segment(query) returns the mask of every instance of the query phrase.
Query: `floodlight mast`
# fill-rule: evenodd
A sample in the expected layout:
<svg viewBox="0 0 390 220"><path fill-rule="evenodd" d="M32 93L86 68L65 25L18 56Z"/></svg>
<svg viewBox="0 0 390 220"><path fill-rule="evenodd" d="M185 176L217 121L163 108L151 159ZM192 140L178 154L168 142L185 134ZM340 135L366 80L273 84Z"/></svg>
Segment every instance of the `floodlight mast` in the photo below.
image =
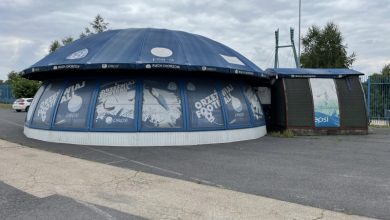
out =
<svg viewBox="0 0 390 220"><path fill-rule="evenodd" d="M278 52L279 48L284 48L291 47L294 55L294 57L296 68L299 68L299 65L296 50L294 40L294 29L290 27L290 36L291 44L289 45L283 45L279 46L279 30L278 28L275 32L275 43L276 41L275 50L275 59L274 68L278 68L279 67Z"/></svg>

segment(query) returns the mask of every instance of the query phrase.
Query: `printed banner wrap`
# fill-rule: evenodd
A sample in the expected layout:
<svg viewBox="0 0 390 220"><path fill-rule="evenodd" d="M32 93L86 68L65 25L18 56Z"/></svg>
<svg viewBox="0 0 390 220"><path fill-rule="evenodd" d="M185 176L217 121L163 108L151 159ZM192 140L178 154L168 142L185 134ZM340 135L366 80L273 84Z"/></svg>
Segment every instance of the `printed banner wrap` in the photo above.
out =
<svg viewBox="0 0 390 220"><path fill-rule="evenodd" d="M82 128L86 126L88 109L89 104L91 100L92 92L95 85L95 81L89 81L82 80L78 81L75 81L69 84L65 89L61 97L55 120L55 127L59 127L66 128L70 127L75 128Z"/></svg>
<svg viewBox="0 0 390 220"><path fill-rule="evenodd" d="M54 110L54 107L57 99L60 93L61 87L61 86L60 82L53 82L55 83L50 83L46 88L41 98L40 99L33 117L33 122L32 120L33 125L39 126L46 127L50 126L51 122L51 117Z"/></svg>
<svg viewBox="0 0 390 220"><path fill-rule="evenodd" d="M182 109L181 104L181 99L179 89L177 82L173 81L161 81L145 80L144 83L143 97L142 116L142 128L179 128L183 127Z"/></svg>
<svg viewBox="0 0 390 220"><path fill-rule="evenodd" d="M251 111L252 111L252 115L255 122L255 123L259 124L260 123L265 123L264 118L264 116L260 102L256 94L256 93L251 86L246 86L244 90L244 93L249 102Z"/></svg>
<svg viewBox="0 0 390 220"><path fill-rule="evenodd" d="M135 80L124 80L120 81L110 82L100 86L95 112L94 128L133 128L135 125L134 119L135 105Z"/></svg>
<svg viewBox="0 0 390 220"><path fill-rule="evenodd" d="M239 84L233 83L223 82L222 85L223 86L222 90L222 94L224 103L228 118L228 124L233 126L235 125L239 126L240 125L249 125L250 123L250 118L247 105L243 94L240 88Z"/></svg>
<svg viewBox="0 0 390 220"><path fill-rule="evenodd" d="M190 114L191 126L193 128L202 128L223 127L224 125L221 107L221 102L220 104L218 93L212 81L207 83L201 81L193 80L186 83L186 89L188 100L188 109Z"/></svg>
<svg viewBox="0 0 390 220"><path fill-rule="evenodd" d="M311 78L310 82L312 93L314 106L315 118L315 127L340 127L340 116L339 111L338 98L335 83L333 79L327 79Z"/></svg>

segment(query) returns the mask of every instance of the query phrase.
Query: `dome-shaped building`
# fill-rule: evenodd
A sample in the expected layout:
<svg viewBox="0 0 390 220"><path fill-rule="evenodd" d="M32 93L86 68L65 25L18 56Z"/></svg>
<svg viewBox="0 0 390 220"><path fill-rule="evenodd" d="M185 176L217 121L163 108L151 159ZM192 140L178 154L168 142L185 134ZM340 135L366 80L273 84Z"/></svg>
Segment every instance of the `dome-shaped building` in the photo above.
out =
<svg viewBox="0 0 390 220"><path fill-rule="evenodd" d="M255 83L262 82L266 77L261 69L237 52L226 46L205 37L184 32L161 29L127 29L107 31L80 39L50 54L23 72L25 78L42 80L43 84L36 94L26 118L24 132L27 137L52 142L93 145L132 146L187 145L230 142L257 138L266 134L265 119L260 101L254 88Z"/></svg>

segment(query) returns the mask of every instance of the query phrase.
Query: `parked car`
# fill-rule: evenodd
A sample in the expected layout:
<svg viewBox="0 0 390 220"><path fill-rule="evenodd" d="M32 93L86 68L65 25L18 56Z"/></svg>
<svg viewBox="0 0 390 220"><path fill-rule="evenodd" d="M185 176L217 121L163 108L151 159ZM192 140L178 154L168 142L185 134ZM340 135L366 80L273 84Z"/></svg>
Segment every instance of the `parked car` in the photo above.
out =
<svg viewBox="0 0 390 220"><path fill-rule="evenodd" d="M15 100L12 106L12 110L13 109L18 112L22 111L26 111L26 112L28 111L30 106L33 99L34 98L20 98L16 100Z"/></svg>

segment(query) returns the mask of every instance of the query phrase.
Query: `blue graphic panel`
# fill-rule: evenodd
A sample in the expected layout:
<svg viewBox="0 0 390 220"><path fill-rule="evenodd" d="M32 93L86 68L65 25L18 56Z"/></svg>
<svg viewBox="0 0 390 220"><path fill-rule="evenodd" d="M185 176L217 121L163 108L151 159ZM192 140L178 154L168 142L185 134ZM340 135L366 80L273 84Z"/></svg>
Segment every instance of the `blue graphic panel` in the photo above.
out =
<svg viewBox="0 0 390 220"><path fill-rule="evenodd" d="M195 80L191 80L186 83L186 91L188 99L188 109L190 120L190 126L193 128L220 128L224 127L224 125L221 107L218 94L214 84L212 80L206 81Z"/></svg>
<svg viewBox="0 0 390 220"><path fill-rule="evenodd" d="M93 80L89 81L81 80L71 82L65 89L61 98L56 117L54 126L64 128L86 128L87 117L88 109L89 104L91 100L92 93L96 84Z"/></svg>
<svg viewBox="0 0 390 220"><path fill-rule="evenodd" d="M50 127L52 119L52 115L56 101L60 93L61 87L62 89L63 82L57 81L48 84L37 105L32 121L32 125L42 127ZM32 111L33 109L29 110Z"/></svg>
<svg viewBox="0 0 390 220"><path fill-rule="evenodd" d="M253 118L255 124L265 124L265 120L264 113L263 113L260 101L253 88L252 86L246 85L244 88L244 93L249 103L252 114L252 118Z"/></svg>
<svg viewBox="0 0 390 220"><path fill-rule="evenodd" d="M182 108L181 103L180 90L177 81L153 80L145 80L143 88L142 113L142 128L183 128Z"/></svg>
<svg viewBox="0 0 390 220"><path fill-rule="evenodd" d="M249 125L250 123L250 116L249 114L247 105L243 94L238 83L223 81L222 84L222 89L223 103L224 103L228 118L228 125L234 126L237 125Z"/></svg>
<svg viewBox="0 0 390 220"><path fill-rule="evenodd" d="M135 112L136 84L135 80L128 79L130 80L123 80L105 83L100 86L99 92L95 109L93 128L120 128L124 129L129 128L135 128Z"/></svg>
<svg viewBox="0 0 390 220"><path fill-rule="evenodd" d="M338 98L335 83L333 79L317 78L311 78L310 82L312 93L314 106L315 118L315 127L340 127L340 116L339 111Z"/></svg>
<svg viewBox="0 0 390 220"><path fill-rule="evenodd" d="M37 105L39 100L45 89L45 85L42 85L38 90L36 93L30 106L30 111L27 112L26 121L27 124L30 123L32 116L33 113Z"/></svg>

